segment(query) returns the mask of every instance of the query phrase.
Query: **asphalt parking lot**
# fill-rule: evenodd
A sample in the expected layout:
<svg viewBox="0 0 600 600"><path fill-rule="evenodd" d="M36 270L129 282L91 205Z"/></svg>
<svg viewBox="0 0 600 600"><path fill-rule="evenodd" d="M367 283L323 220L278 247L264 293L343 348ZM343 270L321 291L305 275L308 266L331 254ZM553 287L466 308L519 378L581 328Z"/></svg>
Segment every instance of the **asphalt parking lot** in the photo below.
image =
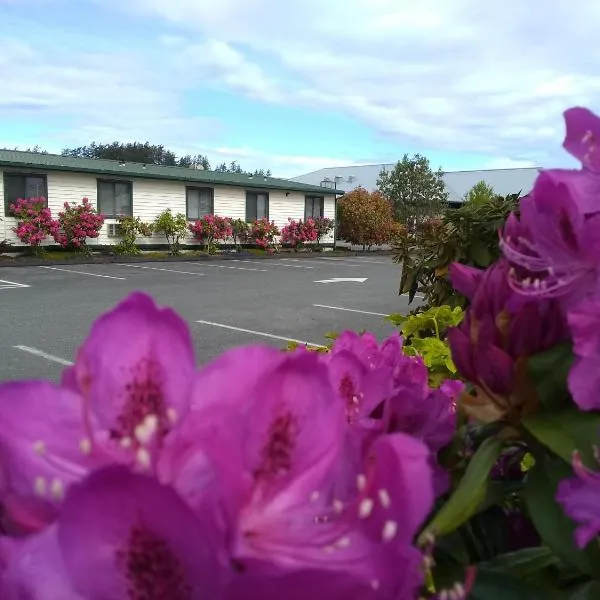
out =
<svg viewBox="0 0 600 600"><path fill-rule="evenodd" d="M0 268L0 380L31 378L58 378L62 369L72 360L78 347L87 334L94 319L133 291L140 290L151 293L159 304L172 306L188 321L193 335L198 362L206 362L229 347L251 343L262 343L283 347L291 339L316 344L324 343L323 335L329 331L369 329L381 339L395 329L382 319L385 314L409 311L407 296L398 296L399 267L386 256L330 258L320 256L308 258L247 259L198 262L165 262L128 264L106 264ZM344 281L340 279L354 278L365 281Z"/></svg>

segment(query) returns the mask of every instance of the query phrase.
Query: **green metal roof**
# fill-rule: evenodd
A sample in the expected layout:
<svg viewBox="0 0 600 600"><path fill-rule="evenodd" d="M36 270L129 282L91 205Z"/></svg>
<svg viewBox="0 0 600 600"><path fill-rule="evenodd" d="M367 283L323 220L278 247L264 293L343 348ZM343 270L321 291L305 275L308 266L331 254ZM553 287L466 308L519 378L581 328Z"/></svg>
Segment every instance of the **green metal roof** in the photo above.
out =
<svg viewBox="0 0 600 600"><path fill-rule="evenodd" d="M189 168L137 163L122 163L113 160L78 158L52 154L47 154L0 149L0 167L28 168L33 169L90 173L114 177L134 177L180 181L198 184L234 186L248 188L273 189L288 191L296 191L321 195L328 194L343 194L343 190L335 190L278 178L208 171Z"/></svg>

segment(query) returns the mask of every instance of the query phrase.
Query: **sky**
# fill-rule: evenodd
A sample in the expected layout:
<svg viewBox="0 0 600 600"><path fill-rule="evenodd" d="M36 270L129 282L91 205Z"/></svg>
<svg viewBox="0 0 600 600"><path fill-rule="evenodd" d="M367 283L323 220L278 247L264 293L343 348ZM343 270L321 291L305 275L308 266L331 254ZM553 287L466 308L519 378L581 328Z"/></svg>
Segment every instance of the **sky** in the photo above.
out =
<svg viewBox="0 0 600 600"><path fill-rule="evenodd" d="M597 33L600 20L600 1L530 0L506 4L461 0L0 0L0 146L25 148L37 144L51 152L96 141L148 141L162 144L180 154L206 153L212 164L237 160L245 169L270 168L275 176L292 177L325 167L393 162L416 152L427 155L433 167L447 170L574 165L560 148L564 133L562 111L578 104L594 110L600 103L600 46Z"/></svg>

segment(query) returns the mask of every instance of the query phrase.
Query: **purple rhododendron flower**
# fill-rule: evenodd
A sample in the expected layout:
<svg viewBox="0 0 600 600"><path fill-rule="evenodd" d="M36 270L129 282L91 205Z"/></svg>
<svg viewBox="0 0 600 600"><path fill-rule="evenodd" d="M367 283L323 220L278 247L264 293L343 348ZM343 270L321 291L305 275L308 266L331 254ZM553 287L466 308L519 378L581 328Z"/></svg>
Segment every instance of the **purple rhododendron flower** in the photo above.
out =
<svg viewBox="0 0 600 600"><path fill-rule="evenodd" d="M387 598L405 589L414 595L422 580L418 569L422 556L412 545L413 538L432 506L433 492L428 449L418 440L399 434L378 437L364 457L348 450L346 432L345 406L334 393L326 365L317 354L306 352L283 353L271 348L251 347L229 351L205 367L195 381L194 410L173 433L159 463L159 478L168 480L198 513L218 505L232 566L237 573L226 598L246 598L249 587L261 590L261 598L278 598L292 581L301 586L300 571L307 576L306 596L312 589L326 590L332 597ZM218 496L197 495L194 482L217 480ZM356 596L349 594L348 581L355 581Z"/></svg>
<svg viewBox="0 0 600 600"><path fill-rule="evenodd" d="M504 255L511 264L510 279L512 287L522 295L534 300L540 298L557 298L567 316L574 346L576 360L569 375L569 388L576 403L584 410L600 409L600 397L596 394L600 355L600 322L594 315L600 298L600 201L600 156L597 143L600 130L600 119L587 109L576 107L565 112L566 130L564 148L583 163L582 171L550 170L541 173L531 194L520 201L520 220L511 215L505 226L501 243Z"/></svg>
<svg viewBox="0 0 600 600"><path fill-rule="evenodd" d="M449 443L456 429L456 400L464 388L464 383L457 381L445 381L438 390L429 388L427 369L420 358L405 356L402 352L402 340L398 333L390 336L380 346L372 334L357 334L353 332L344 332L335 340L330 353L321 356L328 368L331 382L345 408L348 426L347 431L348 444L364 455L380 435L400 432L409 434L425 442L431 451L431 465L435 472L435 483L436 495L443 493L447 487L447 473L437 466L435 454Z"/></svg>
<svg viewBox="0 0 600 600"><path fill-rule="evenodd" d="M190 335L186 323L170 309L158 309L151 298L144 294L135 293L96 321L88 338L79 351L75 365L65 370L62 386L40 381L0 384L0 460L4 472L0 485L0 500L4 504L4 526L13 531L36 531L51 522L68 486L81 479L93 468L114 463L130 464L142 471L150 468L175 420L189 409L191 386L194 374L194 353Z"/></svg>
<svg viewBox="0 0 600 600"><path fill-rule="evenodd" d="M3 535L0 539L0 597L56 600L152 598L242 600L251 594L264 600L302 600L316 592L329 600L372 600L416 597L423 582L423 553L413 542L444 485L434 455L450 440L455 428L455 399L462 389L460 382L445 382L437 391L429 388L423 361L404 356L398 334L379 344L373 336L344 333L329 356L303 351L285 353L269 347L249 346L229 351L197 371L188 327L171 309L159 309L145 294L135 293L96 321L73 366L65 370L60 386L43 380L0 385L0 497Z"/></svg>
<svg viewBox="0 0 600 600"><path fill-rule="evenodd" d="M556 499L562 506L567 515L579 524L575 532L575 539L579 547L583 548L595 537L600 533L600 474L589 470L582 465L580 457L576 454L573 461L573 466L576 477L561 481L558 488Z"/></svg>
<svg viewBox="0 0 600 600"><path fill-rule="evenodd" d="M509 264L501 260L484 271L461 265L451 265L450 274L452 282L456 278L459 286L471 302L464 319L459 326L450 330L448 336L454 361L460 374L475 385L475 395L464 398L463 405L467 413L483 421L490 422L506 417L511 418L537 409L535 390L527 375L527 358L568 339L567 327L559 303L554 300L531 300L514 291L509 283Z"/></svg>
<svg viewBox="0 0 600 600"><path fill-rule="evenodd" d="M44 598L65 600L91 598L108 598L116 600L135 598L166 598L177 600L216 598L226 581L223 556L213 532L204 528L192 511L172 489L161 485L152 478L134 474L122 467L111 467L93 473L82 482L70 487L56 523L41 534L28 539L15 551L0 582L0 598Z"/></svg>

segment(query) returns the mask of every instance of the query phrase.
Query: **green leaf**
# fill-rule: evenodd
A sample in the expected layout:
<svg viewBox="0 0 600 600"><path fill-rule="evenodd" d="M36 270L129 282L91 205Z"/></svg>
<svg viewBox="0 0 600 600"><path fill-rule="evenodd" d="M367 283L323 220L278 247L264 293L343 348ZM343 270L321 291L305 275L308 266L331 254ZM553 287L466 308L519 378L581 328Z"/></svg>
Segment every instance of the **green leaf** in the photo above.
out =
<svg viewBox="0 0 600 600"><path fill-rule="evenodd" d="M528 363L529 373L535 383L539 397L544 407L548 409L558 409L568 403L570 397L567 385L567 376L574 359L571 344L561 344L529 358Z"/></svg>
<svg viewBox="0 0 600 600"><path fill-rule="evenodd" d="M569 593L565 598L569 600L598 600L600 597L600 584L596 581L589 581L569 591Z"/></svg>
<svg viewBox="0 0 600 600"><path fill-rule="evenodd" d="M552 565L558 564L559 560L550 548L542 546L537 548L525 548L518 551L508 553L497 556L492 559L481 564L480 566L485 569L510 575L519 578L523 578Z"/></svg>
<svg viewBox="0 0 600 600"><path fill-rule="evenodd" d="M575 524L565 513L562 507L555 500L557 488L560 481L573 476L573 472L569 465L557 458L541 457L528 472L524 492L524 497L530 517L545 545L549 547L563 562L576 568L581 572L596 576L600 575L600 549L594 542L585 549L581 551L576 545L574 539Z"/></svg>
<svg viewBox="0 0 600 600"><path fill-rule="evenodd" d="M461 481L454 493L434 517L421 535L421 541L425 539L425 534L430 533L437 537L453 531L468 520L476 512L486 496L488 486L490 470L495 463L502 449L503 442L495 438L488 438L481 445L473 456Z"/></svg>
<svg viewBox="0 0 600 600"><path fill-rule="evenodd" d="M579 412L574 406L559 412L540 412L522 420L523 425L542 443L567 462L571 462L573 453L576 449L580 453L584 464L591 468L597 464L594 457L593 446L597 444L600 430L600 414L595 412Z"/></svg>
<svg viewBox="0 0 600 600"><path fill-rule="evenodd" d="M469 600L549 600L555 597L548 594L548 590L542 590L516 578L495 571L484 569L477 569L475 583L469 596Z"/></svg>
<svg viewBox="0 0 600 600"><path fill-rule="evenodd" d="M472 242L470 248L470 256L473 262L477 265L481 267L487 267L492 261L492 256L487 245L483 240L479 238L475 238Z"/></svg>

